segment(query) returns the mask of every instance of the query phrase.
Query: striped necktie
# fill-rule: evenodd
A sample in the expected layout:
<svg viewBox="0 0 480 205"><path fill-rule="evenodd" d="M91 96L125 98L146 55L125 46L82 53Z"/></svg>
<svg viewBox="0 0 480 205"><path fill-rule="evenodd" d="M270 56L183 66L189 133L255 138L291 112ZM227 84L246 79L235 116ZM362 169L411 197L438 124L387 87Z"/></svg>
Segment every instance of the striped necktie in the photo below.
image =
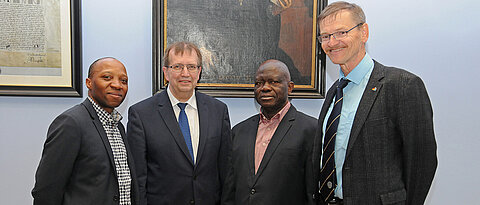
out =
<svg viewBox="0 0 480 205"><path fill-rule="evenodd" d="M332 110L327 122L327 125L323 141L322 162L322 168L320 172L320 193L325 202L330 201L334 197L333 193L337 185L336 177L335 156L334 158L335 148L335 139L336 135L342 107L343 97L343 88L351 81L342 78L339 82L336 89L335 102Z"/></svg>

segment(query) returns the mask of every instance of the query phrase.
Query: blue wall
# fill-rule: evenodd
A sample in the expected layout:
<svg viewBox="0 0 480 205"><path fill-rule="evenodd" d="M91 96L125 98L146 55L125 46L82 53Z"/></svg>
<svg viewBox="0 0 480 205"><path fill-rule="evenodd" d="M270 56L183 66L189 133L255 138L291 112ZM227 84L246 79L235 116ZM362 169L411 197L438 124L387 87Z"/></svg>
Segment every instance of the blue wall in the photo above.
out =
<svg viewBox="0 0 480 205"><path fill-rule="evenodd" d="M480 42L477 36L480 32L479 18L480 2L474 0L452 1L440 0L406 1L354 0L364 8L370 28L370 38L367 45L367 49L371 56L386 65L391 65L404 68L422 77L428 89L434 109L435 129L438 146L439 167L426 204L480 204L480 195L478 171L480 167L478 162L480 139L479 134L475 131L479 124L480 110L474 102L480 100L474 78L480 76L479 64L474 64L480 57ZM124 0L104 0L100 1L86 0L82 4L83 38L83 72L85 77L89 63L101 56L114 56L126 64L130 84L127 99L119 109L126 118L128 107L145 98L151 96L151 47L152 43L151 0L128 1ZM9 97L1 96L0 104L0 204L31 204L32 200L30 192L34 182L34 174L39 161L48 126L55 117L66 109L83 101L78 98L55 98ZM257 106L252 99L233 99L221 98L229 106L231 119L233 125L257 112ZM292 102L298 109L317 118L323 100L302 100L296 99ZM337 67L329 62L327 66L327 83L328 87L338 76Z"/></svg>

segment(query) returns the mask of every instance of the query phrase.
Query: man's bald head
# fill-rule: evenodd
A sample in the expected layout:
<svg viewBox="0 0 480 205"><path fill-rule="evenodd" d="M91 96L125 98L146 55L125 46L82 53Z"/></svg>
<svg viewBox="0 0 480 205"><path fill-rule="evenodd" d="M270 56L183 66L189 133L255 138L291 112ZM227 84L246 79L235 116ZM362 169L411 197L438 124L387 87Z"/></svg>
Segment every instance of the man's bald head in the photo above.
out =
<svg viewBox="0 0 480 205"><path fill-rule="evenodd" d="M100 58L94 61L89 67L88 74L88 78L90 78L96 70L95 69L98 64L102 61L107 60L112 60L119 61L116 58L112 57L104 57Z"/></svg>
<svg viewBox="0 0 480 205"><path fill-rule="evenodd" d="M286 64L281 61L274 59L271 59L267 60L260 65L258 71L257 69L257 74L263 70L265 69L274 67L286 77L284 78L288 81L291 81L290 73L288 68Z"/></svg>

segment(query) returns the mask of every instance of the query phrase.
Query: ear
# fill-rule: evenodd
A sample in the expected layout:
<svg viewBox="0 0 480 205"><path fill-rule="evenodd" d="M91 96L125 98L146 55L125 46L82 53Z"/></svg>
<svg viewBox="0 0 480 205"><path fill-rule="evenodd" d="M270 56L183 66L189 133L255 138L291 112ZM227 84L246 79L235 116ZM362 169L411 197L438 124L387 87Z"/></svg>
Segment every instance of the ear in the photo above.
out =
<svg viewBox="0 0 480 205"><path fill-rule="evenodd" d="M162 68L164 76L164 78L167 80L165 81L169 81L169 76L167 74L167 69L165 66L163 67Z"/></svg>
<svg viewBox="0 0 480 205"><path fill-rule="evenodd" d="M197 78L197 83L200 78L201 73L202 69L202 66L200 66L198 67Z"/></svg>
<svg viewBox="0 0 480 205"><path fill-rule="evenodd" d="M369 37L369 28L367 23L365 23L361 26L362 30L361 28L362 36L362 42L365 43L366 43Z"/></svg>
<svg viewBox="0 0 480 205"><path fill-rule="evenodd" d="M289 81L288 84L288 94L290 95L292 93L294 86L294 82L293 81Z"/></svg>
<svg viewBox="0 0 480 205"><path fill-rule="evenodd" d="M89 90L93 89L92 88L92 82L90 78L86 78L86 85Z"/></svg>

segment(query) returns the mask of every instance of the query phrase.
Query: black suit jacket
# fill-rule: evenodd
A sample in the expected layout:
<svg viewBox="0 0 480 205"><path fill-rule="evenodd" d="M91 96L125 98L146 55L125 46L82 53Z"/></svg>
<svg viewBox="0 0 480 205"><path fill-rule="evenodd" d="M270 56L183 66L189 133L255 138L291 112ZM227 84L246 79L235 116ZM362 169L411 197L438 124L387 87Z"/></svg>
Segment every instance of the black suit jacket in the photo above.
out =
<svg viewBox="0 0 480 205"><path fill-rule="evenodd" d="M310 204L314 188L311 183L313 179L312 156L313 142L315 134L317 120L298 111L292 105L281 121L272 138L263 157L258 170L255 175L255 145L260 116L256 115L240 123L233 128L233 150L232 155L233 171L229 177L229 204L246 205L293 205Z"/></svg>
<svg viewBox="0 0 480 205"><path fill-rule="evenodd" d="M119 192L117 175L113 159L113 154L107 136L99 119L90 101L87 98L84 102L71 108L60 115L53 121L49 128L41 160L36 173L36 181L35 186L32 191L35 205L53 205L57 204L72 205L96 205L100 204L105 205L114 205L119 204ZM131 194L132 204L138 204L137 199L137 187L133 160L129 151L128 143L124 140L127 150L127 157L132 177L132 183ZM118 127L123 138L125 138L125 133L123 125L119 123Z"/></svg>
<svg viewBox="0 0 480 205"><path fill-rule="evenodd" d="M433 126L433 112L427 92L421 79L413 74L401 69L385 66L375 61L375 65L358 107L352 127L343 168L343 192L345 205L356 204L398 204L419 205L424 203L433 179L437 165L436 148ZM315 141L314 165L316 176L316 185L318 191L318 186L322 140L322 124L335 92L337 81L329 90L322 108L318 122L318 129Z"/></svg>
<svg viewBox="0 0 480 205"><path fill-rule="evenodd" d="M195 166L193 163L173 110L166 90L130 107L129 112L128 130L127 137L132 147L132 151L136 164L141 204L166 204L177 205L194 203L198 205L210 205L219 204L223 186L230 161L231 143L231 131L228 111L225 104L200 92L196 92L200 130L198 152Z"/></svg>

